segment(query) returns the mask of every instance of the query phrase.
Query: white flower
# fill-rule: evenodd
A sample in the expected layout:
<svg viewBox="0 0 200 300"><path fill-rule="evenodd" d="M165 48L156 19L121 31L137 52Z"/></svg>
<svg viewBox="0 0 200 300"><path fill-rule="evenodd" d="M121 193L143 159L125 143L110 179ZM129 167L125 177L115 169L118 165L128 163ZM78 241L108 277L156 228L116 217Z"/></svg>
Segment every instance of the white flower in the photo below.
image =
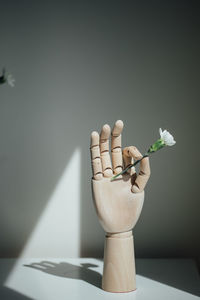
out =
<svg viewBox="0 0 200 300"><path fill-rule="evenodd" d="M12 74L9 74L7 77L7 81L10 86L13 87L15 86L15 79Z"/></svg>
<svg viewBox="0 0 200 300"><path fill-rule="evenodd" d="M166 130L162 131L161 127L159 130L159 131L161 139L164 141L165 145L169 146L173 146L176 142L174 139L174 137Z"/></svg>

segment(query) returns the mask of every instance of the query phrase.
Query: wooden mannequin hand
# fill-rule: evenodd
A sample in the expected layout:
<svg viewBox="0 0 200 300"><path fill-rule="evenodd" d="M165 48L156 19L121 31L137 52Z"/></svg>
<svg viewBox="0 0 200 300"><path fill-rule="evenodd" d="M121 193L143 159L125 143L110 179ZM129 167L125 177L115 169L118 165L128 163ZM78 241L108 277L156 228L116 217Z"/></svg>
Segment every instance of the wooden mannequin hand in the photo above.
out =
<svg viewBox="0 0 200 300"><path fill-rule="evenodd" d="M104 230L108 233L120 233L130 231L135 225L138 219L142 209L144 198L144 188L149 178L150 174L149 158L147 157L141 160L139 174L137 175L134 168L129 169L129 173L121 175L113 181L111 181L111 177L119 173L130 164L133 164L133 159L137 160L142 158L142 155L135 146L125 147L122 152L121 143L121 133L123 129L123 122L119 119L114 126L111 137L111 143L112 165L109 152L109 139L111 130L109 125L105 124L102 128L100 135L95 131L92 132L91 137L91 155L93 172L92 185L94 203L99 220Z"/></svg>

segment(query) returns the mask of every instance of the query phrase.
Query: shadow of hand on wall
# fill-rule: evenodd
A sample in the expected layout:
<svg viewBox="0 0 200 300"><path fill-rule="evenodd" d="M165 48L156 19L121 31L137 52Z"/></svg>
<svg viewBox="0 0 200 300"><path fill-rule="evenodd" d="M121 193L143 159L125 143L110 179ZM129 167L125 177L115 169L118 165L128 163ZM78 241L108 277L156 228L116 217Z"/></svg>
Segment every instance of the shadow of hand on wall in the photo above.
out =
<svg viewBox="0 0 200 300"><path fill-rule="evenodd" d="M33 263L29 265L24 265L24 266L38 270L42 271L46 273L61 277L69 278L74 279L78 279L82 280L99 288L101 288L101 285L102 275L96 271L89 269L91 268L98 267L98 265L94 264L86 263L82 263L81 266L74 265L70 263L64 262L57 263L48 261L42 261L38 263Z"/></svg>

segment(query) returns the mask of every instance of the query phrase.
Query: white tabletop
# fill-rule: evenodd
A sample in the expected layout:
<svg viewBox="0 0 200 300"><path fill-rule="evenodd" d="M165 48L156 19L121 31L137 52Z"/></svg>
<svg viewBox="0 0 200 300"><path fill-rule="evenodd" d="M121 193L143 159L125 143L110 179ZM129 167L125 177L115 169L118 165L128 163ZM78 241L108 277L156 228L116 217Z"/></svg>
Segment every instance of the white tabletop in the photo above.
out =
<svg viewBox="0 0 200 300"><path fill-rule="evenodd" d="M103 266L102 260L89 258L69 259L55 259L50 258L42 259L33 259L0 259L0 280L1 284L0 293L0 299L5 300L26 300L30 299L45 300L78 300L82 299L95 300L101 299L110 300L130 300L174 300L187 300L200 299L200 278L194 261L189 259L139 259L136 261L137 277L137 290L129 293L110 293L106 292L101 289L101 277Z"/></svg>

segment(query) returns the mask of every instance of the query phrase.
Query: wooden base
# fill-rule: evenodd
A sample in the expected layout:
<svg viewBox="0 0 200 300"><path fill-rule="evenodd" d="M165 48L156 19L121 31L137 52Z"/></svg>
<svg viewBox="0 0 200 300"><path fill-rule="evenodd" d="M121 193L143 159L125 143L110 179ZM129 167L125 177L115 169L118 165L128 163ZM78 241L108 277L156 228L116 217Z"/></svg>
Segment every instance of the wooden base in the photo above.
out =
<svg viewBox="0 0 200 300"><path fill-rule="evenodd" d="M102 283L102 289L109 292L128 292L132 291L136 289L135 266L134 248L132 231L127 232L111 234L107 233L105 241L104 254L104 263Z"/></svg>

